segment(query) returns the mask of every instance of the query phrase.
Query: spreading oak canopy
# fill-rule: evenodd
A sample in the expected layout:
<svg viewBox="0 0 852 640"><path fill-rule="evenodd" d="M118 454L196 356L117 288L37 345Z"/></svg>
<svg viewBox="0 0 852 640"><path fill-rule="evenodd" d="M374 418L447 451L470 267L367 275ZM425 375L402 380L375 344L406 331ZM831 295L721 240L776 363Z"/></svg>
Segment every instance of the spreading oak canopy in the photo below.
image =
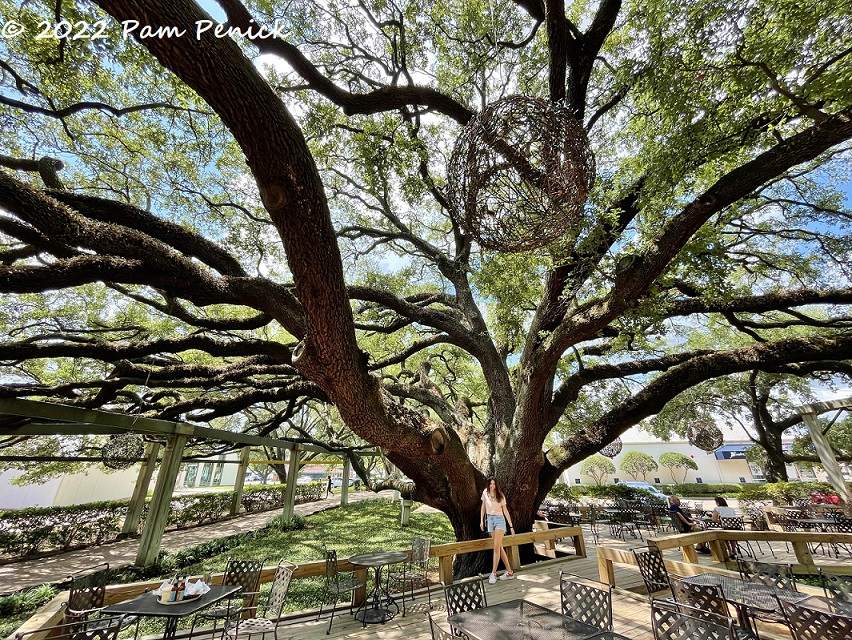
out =
<svg viewBox="0 0 852 640"><path fill-rule="evenodd" d="M479 494L494 473L505 490L518 531L530 527L537 505L561 474L699 383L739 372L835 371L850 353L849 212L840 189L849 166L848 141L852 135L852 20L842 0L806 7L792 0L595 2L441 0L336 2L77 0L1 2L0 16L26 27L25 34L0 41L0 290L3 294L0 396L40 398L266 434L281 428L310 401L328 403L358 441L376 445L413 483L413 497L447 512L459 539L478 536ZM567 106L586 129L598 166L594 189L575 229L541 250L511 255L482 249L449 216L445 178L454 141L465 124L486 105L509 94L524 94ZM40 22L55 23L105 22L106 39L37 38ZM233 37L195 36L197 21L214 19L234 28ZM279 37L250 40L235 32L277 23ZM155 38L121 32L126 21L168 31ZM711 328L719 338L710 346L695 339Z"/></svg>

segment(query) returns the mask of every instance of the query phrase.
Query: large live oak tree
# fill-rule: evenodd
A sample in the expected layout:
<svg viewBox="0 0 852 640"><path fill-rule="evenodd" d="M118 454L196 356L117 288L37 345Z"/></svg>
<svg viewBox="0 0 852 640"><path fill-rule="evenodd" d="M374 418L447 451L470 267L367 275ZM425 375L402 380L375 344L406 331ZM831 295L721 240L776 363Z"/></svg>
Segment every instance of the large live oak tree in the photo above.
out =
<svg viewBox="0 0 852 640"><path fill-rule="evenodd" d="M210 17L193 1L94 0L93 2L3 3L4 15L34 27L40 19L108 20L107 40L6 39L2 46L0 193L0 291L4 292L1 395L39 397L268 433L284 425L306 398L331 403L356 437L377 446L414 482L413 497L447 513L460 540L479 536L479 497L489 473L499 478L519 532L529 528L538 504L565 468L589 456L693 386L729 374L796 366L837 371L850 352L849 220L834 179L848 167L847 141L852 137L852 20L840 1L805 10L789 0L754 2L746 9L733 2L576 3L524 0L499 6L467 1L345 4L218 1L230 27L242 29L281 22L285 38L194 37L197 22ZM449 216L444 181L450 148L461 127L486 104L508 93L523 93L566 104L588 131L599 169L595 189L575 231L540 251L511 256L482 250ZM121 40L121 21L186 31L184 36ZM713 323L733 337L725 348L693 348L688 337Z"/></svg>

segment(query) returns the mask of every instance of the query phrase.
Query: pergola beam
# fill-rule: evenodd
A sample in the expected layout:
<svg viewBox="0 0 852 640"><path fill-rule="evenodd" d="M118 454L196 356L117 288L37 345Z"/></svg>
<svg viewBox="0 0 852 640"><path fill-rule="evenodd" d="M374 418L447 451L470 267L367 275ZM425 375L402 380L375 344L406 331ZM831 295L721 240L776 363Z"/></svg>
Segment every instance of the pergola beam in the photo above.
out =
<svg viewBox="0 0 852 640"><path fill-rule="evenodd" d="M190 439L200 439L230 443L246 446L272 446L291 451L296 446L294 442L281 439L232 432L180 422L173 422L139 416L132 416L108 411L89 409L60 404L15 398L11 399L0 399L0 415L11 415L42 420L54 420L58 422L37 422L11 427L0 427L0 436L27 435L110 435L130 431L140 434L166 437L180 433ZM299 450L314 453L340 453L315 445L300 443Z"/></svg>

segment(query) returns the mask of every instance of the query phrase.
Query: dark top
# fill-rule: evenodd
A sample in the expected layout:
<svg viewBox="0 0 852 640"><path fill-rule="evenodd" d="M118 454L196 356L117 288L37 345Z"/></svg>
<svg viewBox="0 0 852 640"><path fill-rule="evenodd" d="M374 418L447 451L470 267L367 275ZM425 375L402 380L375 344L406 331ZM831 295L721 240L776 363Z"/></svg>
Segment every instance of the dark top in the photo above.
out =
<svg viewBox="0 0 852 640"><path fill-rule="evenodd" d="M530 638L536 638L540 640L582 640L602 634L602 630L532 603L524 600L514 600L507 602L448 616L448 622L453 626L465 632L471 639L482 640L524 640Z"/></svg>
<svg viewBox="0 0 852 640"><path fill-rule="evenodd" d="M702 585L714 585L722 588L725 599L733 604L768 612L779 611L778 599L786 600L792 602L799 602L809 596L792 590L778 588L758 583L748 582L727 576L706 573L684 578L683 581Z"/></svg>
<svg viewBox="0 0 852 640"><path fill-rule="evenodd" d="M691 525L686 523L693 522L688 518L679 505L670 504L669 508L669 512L676 523L680 532L685 534L691 530ZM688 522L684 522L678 515L679 514L685 518Z"/></svg>
<svg viewBox="0 0 852 640"><path fill-rule="evenodd" d="M159 592L155 591L145 593L125 602L113 604L103 609L102 613L109 615L120 614L128 614L158 617L183 617L197 612L241 590L241 586L227 585L213 585L208 592L196 598L186 600L176 604L162 604L158 602Z"/></svg>
<svg viewBox="0 0 852 640"><path fill-rule="evenodd" d="M357 555L349 557L349 562L354 565L369 567L378 567L402 562L408 559L408 554L404 552L394 551L388 552L374 552Z"/></svg>

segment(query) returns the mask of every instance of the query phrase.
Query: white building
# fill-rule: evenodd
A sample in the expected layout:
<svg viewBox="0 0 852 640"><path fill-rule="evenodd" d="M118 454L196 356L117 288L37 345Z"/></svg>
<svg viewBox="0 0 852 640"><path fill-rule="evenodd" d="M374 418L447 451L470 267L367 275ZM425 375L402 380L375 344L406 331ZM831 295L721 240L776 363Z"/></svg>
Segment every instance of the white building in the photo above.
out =
<svg viewBox="0 0 852 640"><path fill-rule="evenodd" d="M0 473L0 510L33 507L65 506L92 502L127 499L131 497L139 470L139 464L124 470L107 473L95 465L91 465L85 472L63 475L41 484L32 484L20 486L10 483L13 479L21 475L22 471L12 470Z"/></svg>
<svg viewBox="0 0 852 640"><path fill-rule="evenodd" d="M631 429L622 436L622 451L613 460L617 472L604 480L602 484L610 484L635 479L618 468L625 454L631 451L639 451L652 456L656 462L662 453L674 452L689 456L697 464L698 470L688 470L684 483L759 483L765 481L763 469L746 461L745 450L753 444L745 432L738 427L718 424L724 435L724 445L712 453L708 453L681 439L674 439L666 442L637 427ZM579 473L580 464L570 467L561 477L566 484L594 484L594 479ZM649 474L644 480L652 484L674 484L668 469L661 466L658 470ZM808 470L789 465L787 469L790 480L810 480L823 479L820 473L818 478ZM784 448L788 449L795 437L786 435L782 440ZM683 470L676 470L675 476L679 481L683 474Z"/></svg>

